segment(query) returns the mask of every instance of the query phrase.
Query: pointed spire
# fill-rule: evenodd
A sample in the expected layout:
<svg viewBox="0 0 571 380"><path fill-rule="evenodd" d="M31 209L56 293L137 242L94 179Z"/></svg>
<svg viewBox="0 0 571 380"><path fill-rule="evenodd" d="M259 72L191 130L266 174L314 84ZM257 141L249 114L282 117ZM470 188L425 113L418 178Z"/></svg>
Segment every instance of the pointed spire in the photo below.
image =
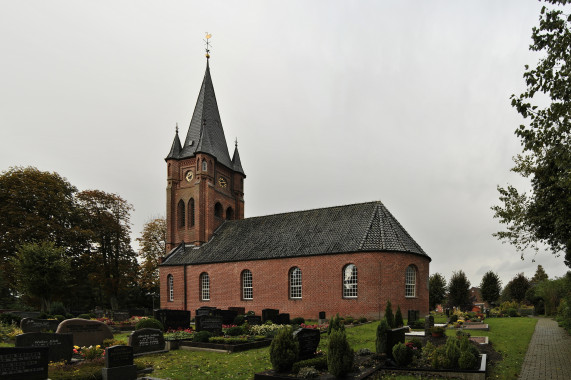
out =
<svg viewBox="0 0 571 380"><path fill-rule="evenodd" d="M240 158L238 150L238 144L237 139L236 137L235 144L235 148L232 160L233 166L234 171L238 172L244 175L245 177L245 174L242 167Z"/></svg>
<svg viewBox="0 0 571 380"><path fill-rule="evenodd" d="M174 139L169 153L165 160L172 159L178 159L181 152L182 148L180 140L178 133L178 123L176 123L176 128L175 137Z"/></svg>

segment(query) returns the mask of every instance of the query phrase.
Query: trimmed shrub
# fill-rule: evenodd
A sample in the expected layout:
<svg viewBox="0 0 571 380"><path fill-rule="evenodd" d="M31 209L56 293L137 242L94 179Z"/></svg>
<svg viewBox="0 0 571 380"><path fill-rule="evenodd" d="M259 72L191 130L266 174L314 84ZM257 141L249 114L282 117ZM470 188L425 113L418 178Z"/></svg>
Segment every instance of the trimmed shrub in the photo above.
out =
<svg viewBox="0 0 571 380"><path fill-rule="evenodd" d="M365 323L369 320L365 317L360 317L358 320L359 323Z"/></svg>
<svg viewBox="0 0 571 380"><path fill-rule="evenodd" d="M65 320L66 319L64 315L54 315L54 318L60 322Z"/></svg>
<svg viewBox="0 0 571 380"><path fill-rule="evenodd" d="M517 309L513 308L509 308L507 311L508 316L511 317L517 317L520 315L517 313Z"/></svg>
<svg viewBox="0 0 571 380"><path fill-rule="evenodd" d="M388 323L387 323L386 319L382 319L377 328L376 333L376 350L377 354L379 354L386 353L387 349L387 332L389 329Z"/></svg>
<svg viewBox="0 0 571 380"><path fill-rule="evenodd" d="M466 352L462 352L458 360L459 368L464 370L473 369L477 367L478 363L478 358L471 353L470 351L464 351Z"/></svg>
<svg viewBox="0 0 571 380"><path fill-rule="evenodd" d="M288 327L280 330L272 341L270 347L270 359L273 369L279 372L289 371L298 357L299 351L298 342L294 339L292 329Z"/></svg>
<svg viewBox="0 0 571 380"><path fill-rule="evenodd" d="M400 342L394 346L393 345L392 352L393 356L398 366L405 367L412 362L412 349Z"/></svg>
<svg viewBox="0 0 571 380"><path fill-rule="evenodd" d="M49 312L53 315L65 315L67 314L66 310L64 306L61 302L56 301L51 303Z"/></svg>
<svg viewBox="0 0 571 380"><path fill-rule="evenodd" d="M19 326L22 318L20 316L8 313L0 313L0 323L7 325L16 324Z"/></svg>
<svg viewBox="0 0 571 380"><path fill-rule="evenodd" d="M400 307L400 304L397 308L397 310L395 316L395 327L401 327L405 324L404 323Z"/></svg>
<svg viewBox="0 0 571 380"><path fill-rule="evenodd" d="M148 319L143 319L139 320L136 324L135 329L138 330L145 328L149 328L158 329L164 332L164 328L161 322L156 319L152 318L146 318Z"/></svg>
<svg viewBox="0 0 571 380"><path fill-rule="evenodd" d="M425 325L425 322L423 318L422 320L418 320L411 322L408 324L410 328L415 329L424 329Z"/></svg>
<svg viewBox="0 0 571 380"><path fill-rule="evenodd" d="M391 329L396 327L395 325L395 321L394 316L392 310L392 306L390 300L388 300L386 305L385 314L385 320L386 318L388 324Z"/></svg>
<svg viewBox="0 0 571 380"><path fill-rule="evenodd" d="M245 320L245 316L243 315L237 315L234 319L233 323L238 326L240 326L244 324Z"/></svg>
<svg viewBox="0 0 571 380"><path fill-rule="evenodd" d="M330 335L329 340L327 356L328 370L330 373L336 377L340 377L352 370L354 357L354 352L347 341L346 335L344 330L333 330Z"/></svg>
<svg viewBox="0 0 571 380"><path fill-rule="evenodd" d="M248 338L244 337L235 337L227 338L225 337L222 336L218 337L212 337L208 338L208 342L212 343L227 344L239 344L246 343L248 342Z"/></svg>
<svg viewBox="0 0 571 380"><path fill-rule="evenodd" d="M295 362L292 367L292 372L297 373L303 368L308 367L312 367L318 370L326 370L328 366L327 361L327 357L324 355L318 357L301 361Z"/></svg>
<svg viewBox="0 0 571 380"><path fill-rule="evenodd" d="M339 316L337 312L336 316L331 319L328 326L328 334L331 335L332 331L337 330L339 330L344 331L345 329L344 324Z"/></svg>
<svg viewBox="0 0 571 380"><path fill-rule="evenodd" d="M305 319L302 317L296 317L291 320L291 324L294 325L302 325L300 324L305 323Z"/></svg>
<svg viewBox="0 0 571 380"><path fill-rule="evenodd" d="M345 318L343 322L344 325L346 325L354 323L354 318L349 316L350 317L345 317Z"/></svg>
<svg viewBox="0 0 571 380"><path fill-rule="evenodd" d="M226 335L231 336L238 336L244 334L244 331L242 327L238 326L227 328Z"/></svg>
<svg viewBox="0 0 571 380"><path fill-rule="evenodd" d="M433 352L432 357L432 361L431 363L433 367L437 369L444 368L444 369L451 368L451 364L446 354L446 348L443 344L442 346L438 346Z"/></svg>
<svg viewBox="0 0 571 380"><path fill-rule="evenodd" d="M194 334L192 340L194 342L198 342L207 343L212 336L212 334L208 331L200 331L195 333Z"/></svg>

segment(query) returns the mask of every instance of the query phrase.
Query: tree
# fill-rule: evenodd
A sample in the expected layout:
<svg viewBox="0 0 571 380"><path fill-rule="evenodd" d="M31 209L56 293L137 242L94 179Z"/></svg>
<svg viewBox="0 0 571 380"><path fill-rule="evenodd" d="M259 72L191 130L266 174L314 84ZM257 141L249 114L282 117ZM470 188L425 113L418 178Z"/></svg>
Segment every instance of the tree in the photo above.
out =
<svg viewBox="0 0 571 380"><path fill-rule="evenodd" d="M547 274L543 268L542 265L538 265L536 272L530 281L533 284L537 284L543 281L548 279L548 275Z"/></svg>
<svg viewBox="0 0 571 380"><path fill-rule="evenodd" d="M511 300L517 301L518 302L522 302L525 298L526 293L530 287L530 283L528 279L524 275L523 273L519 273L507 284L505 289L507 297Z"/></svg>
<svg viewBox="0 0 571 380"><path fill-rule="evenodd" d="M28 296L33 296L40 299L41 306L41 310L47 312L50 308L50 303L54 297L61 296L66 289L67 280L70 269L70 259L67 257L63 248L56 247L54 243L50 242L43 242L39 243L26 243L20 246L18 250L18 254L14 265L18 289Z"/></svg>
<svg viewBox="0 0 571 380"><path fill-rule="evenodd" d="M97 190L81 191L77 196L79 202L83 210L85 223L90 232L88 250L84 258L86 267L91 268L88 277L93 288L98 290L99 300L108 302L113 309L117 309L119 305L119 295L126 295L127 291L136 284L137 268L136 254L131 247L130 236L130 213L133 209L133 206L116 194L112 194Z"/></svg>
<svg viewBox="0 0 571 380"><path fill-rule="evenodd" d="M462 270L457 271L459 272L454 272L450 280L448 291L449 291L448 298L448 307L457 307L463 310L468 310L472 308L472 303L469 290L470 288L470 283L465 274Z"/></svg>
<svg viewBox="0 0 571 380"><path fill-rule="evenodd" d="M159 278L158 267L160 263L160 259L164 256L166 249L166 220L162 217L154 218L146 222L142 232L141 237L136 239L140 245L139 256L141 259L139 284L145 291L153 293L158 293L160 287Z"/></svg>
<svg viewBox="0 0 571 380"><path fill-rule="evenodd" d="M521 254L522 260L524 249L533 248L537 253L540 245L544 245L556 255L565 254L564 263L571 268L571 184L571 48L571 18L559 9L548 9L544 6L541 11L539 27L533 27L530 50L540 52L541 56L536 67L531 69L526 64L524 76L527 90L519 96L511 95L512 105L522 117L528 121L528 125L520 125L515 134L520 138L523 149L522 153L514 158L515 166L511 170L531 180L531 189L529 193L519 191L509 184L507 188L498 187L502 206L494 206L495 216L507 229L493 235L512 244ZM551 4L566 5L569 0L547 0ZM547 106L543 106L546 96L551 100Z"/></svg>
<svg viewBox="0 0 571 380"><path fill-rule="evenodd" d="M446 279L439 273L433 273L429 278L429 304L430 310L434 310L438 304L440 304L445 300L446 294Z"/></svg>
<svg viewBox="0 0 571 380"><path fill-rule="evenodd" d="M501 287L501 280L497 274L490 270L483 275L480 286L482 297L484 301L491 305L495 304L500 297Z"/></svg>

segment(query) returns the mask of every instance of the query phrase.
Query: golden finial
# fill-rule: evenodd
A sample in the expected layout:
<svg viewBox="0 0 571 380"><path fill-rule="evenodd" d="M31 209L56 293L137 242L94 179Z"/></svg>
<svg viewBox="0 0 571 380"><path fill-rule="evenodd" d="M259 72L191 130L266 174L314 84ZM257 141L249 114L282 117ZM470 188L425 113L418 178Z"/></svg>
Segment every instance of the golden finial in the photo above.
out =
<svg viewBox="0 0 571 380"><path fill-rule="evenodd" d="M209 39L213 36L207 32L206 31L205 41L204 39L206 46L206 58L209 59L210 57L210 46Z"/></svg>

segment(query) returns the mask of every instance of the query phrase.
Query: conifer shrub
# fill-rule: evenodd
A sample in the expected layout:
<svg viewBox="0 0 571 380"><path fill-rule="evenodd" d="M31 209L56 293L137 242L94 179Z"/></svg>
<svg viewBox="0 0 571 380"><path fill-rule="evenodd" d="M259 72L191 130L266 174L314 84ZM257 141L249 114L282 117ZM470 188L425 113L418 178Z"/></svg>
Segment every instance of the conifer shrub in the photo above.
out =
<svg viewBox="0 0 571 380"><path fill-rule="evenodd" d="M395 325L395 321L394 316L392 310L392 306L390 300L388 300L386 305L385 314L385 320L386 318L388 324L391 329L396 327Z"/></svg>
<svg viewBox="0 0 571 380"><path fill-rule="evenodd" d="M398 366L405 367L412 362L413 353L411 348L400 342L393 346L392 351L393 357Z"/></svg>
<svg viewBox="0 0 571 380"><path fill-rule="evenodd" d="M344 324L342 318L340 318L338 313L337 312L336 316L331 319L328 326L328 334L330 335L332 331L337 330L339 330L344 331L345 329Z"/></svg>
<svg viewBox="0 0 571 380"><path fill-rule="evenodd" d="M346 316L343 322L344 325L353 324L355 320L354 319L353 317L348 316L347 318Z"/></svg>
<svg viewBox="0 0 571 380"><path fill-rule="evenodd" d="M450 367L448 368L453 368L458 367L458 360L460 356L461 353L459 345L459 341L458 339L453 337L449 337L446 342L445 347L446 356L448 359L450 363Z"/></svg>
<svg viewBox="0 0 571 380"><path fill-rule="evenodd" d="M365 323L369 320L367 318L363 316L364 317L360 317L358 320L359 323Z"/></svg>
<svg viewBox="0 0 571 380"><path fill-rule="evenodd" d="M474 369L477 367L478 363L478 359L472 352L468 351L463 351L465 352L462 352L458 360L458 364L460 369L466 370L470 369Z"/></svg>
<svg viewBox="0 0 571 380"><path fill-rule="evenodd" d="M387 332L389 329L388 323L387 323L386 319L382 319L377 328L376 333L376 350L377 354L387 353Z"/></svg>
<svg viewBox="0 0 571 380"><path fill-rule="evenodd" d="M164 328L161 322L156 319L152 318L145 318L147 319L142 319L137 322L135 326L136 331L137 330L145 328L149 328L158 329L162 331L164 330Z"/></svg>
<svg viewBox="0 0 571 380"><path fill-rule="evenodd" d="M272 341L270 347L270 360L272 364L272 368L276 371L283 372L291 370L293 365L298 358L299 350L298 342L294 339L291 327L287 327L279 330L279 331Z"/></svg>
<svg viewBox="0 0 571 380"><path fill-rule="evenodd" d="M348 373L352 370L354 357L354 351L350 346L347 340L346 335L344 330L332 330L329 339L327 357L328 371L336 377L340 377Z"/></svg>
<svg viewBox="0 0 571 380"><path fill-rule="evenodd" d="M400 307L400 304L397 308L397 310L395 316L395 327L400 327L404 326L404 323Z"/></svg>
<svg viewBox="0 0 571 380"><path fill-rule="evenodd" d="M192 341L194 342L198 342L207 343L212 336L212 333L203 330L195 333L193 335Z"/></svg>

